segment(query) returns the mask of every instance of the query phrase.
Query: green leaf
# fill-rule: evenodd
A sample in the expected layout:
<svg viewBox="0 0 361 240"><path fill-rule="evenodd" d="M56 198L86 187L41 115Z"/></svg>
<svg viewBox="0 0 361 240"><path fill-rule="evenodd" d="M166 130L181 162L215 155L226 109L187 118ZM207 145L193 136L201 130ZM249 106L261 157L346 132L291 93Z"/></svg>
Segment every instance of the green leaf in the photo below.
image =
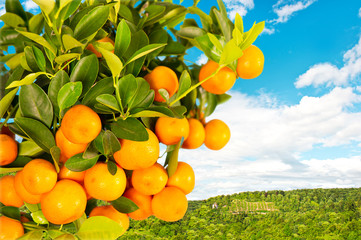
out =
<svg viewBox="0 0 361 240"><path fill-rule="evenodd" d="M111 124L111 130L118 138L131 140L136 141L147 141L149 137L145 127L144 126L140 121L134 118L128 118L124 120L120 119L117 121Z"/></svg>
<svg viewBox="0 0 361 240"><path fill-rule="evenodd" d="M0 118L1 120L4 116L4 115L8 109L11 104L11 103L16 95L18 91L18 88L15 88L4 96L0 101Z"/></svg>
<svg viewBox="0 0 361 240"><path fill-rule="evenodd" d="M13 168L6 168L0 167L0 174L12 173L15 172L19 171L23 169L23 167Z"/></svg>
<svg viewBox="0 0 361 240"><path fill-rule="evenodd" d="M39 211L33 212L31 213L31 217L32 217L35 223L40 224L49 224L48 220L45 217L41 210L37 210Z"/></svg>
<svg viewBox="0 0 361 240"><path fill-rule="evenodd" d="M64 235L64 232L56 229L48 229L47 231L48 235L52 238L50 239L54 239L62 235Z"/></svg>
<svg viewBox="0 0 361 240"><path fill-rule="evenodd" d="M55 59L54 59L56 63L60 65L67 61L68 61L74 58L77 58L82 54L78 53L67 53L69 54L65 54L55 57Z"/></svg>
<svg viewBox="0 0 361 240"><path fill-rule="evenodd" d="M6 12L5 14L0 17L0 21L1 20L7 25L13 28L15 28L19 26L19 25L23 26L25 25L25 21L19 16L16 14L10 12Z"/></svg>
<svg viewBox="0 0 361 240"><path fill-rule="evenodd" d="M104 151L104 155L113 155L113 154L121 149L121 146L117 137L111 131L107 130L108 131L105 131L102 137L102 143Z"/></svg>
<svg viewBox="0 0 361 240"><path fill-rule="evenodd" d="M150 44L146 46L143 47L135 52L126 63L126 65L148 54L151 52L156 50L166 45L165 43L163 44Z"/></svg>
<svg viewBox="0 0 361 240"><path fill-rule="evenodd" d="M148 82L143 78L138 77L137 79L136 77L137 85L137 89L135 93L133 99L132 97L128 104L128 108L130 109L134 107L149 107L153 101L154 99L154 91L152 90L150 90L150 86Z"/></svg>
<svg viewBox="0 0 361 240"><path fill-rule="evenodd" d="M180 30L176 32L176 35L183 38L191 40L204 35L207 33L202 29L198 27L192 26L188 26L190 27L184 27L180 29Z"/></svg>
<svg viewBox="0 0 361 240"><path fill-rule="evenodd" d="M96 217L91 217L84 221L84 222L77 233L76 234L79 238L83 240L100 239L116 239L123 233L123 229L119 223L106 217L102 216L94 216Z"/></svg>
<svg viewBox="0 0 361 240"><path fill-rule="evenodd" d="M23 156L36 157L40 155L44 152L35 142L31 141L24 141L20 143L19 142L18 149L19 147L18 156Z"/></svg>
<svg viewBox="0 0 361 240"><path fill-rule="evenodd" d="M44 26L44 19L42 13L40 13L38 14L33 16L29 21L29 31L33 33L40 34Z"/></svg>
<svg viewBox="0 0 361 240"><path fill-rule="evenodd" d="M224 103L230 99L231 97L231 95L224 93L226 94L216 95L218 104L220 104Z"/></svg>
<svg viewBox="0 0 361 240"><path fill-rule="evenodd" d="M145 110L141 111L131 115L131 116L135 118L142 117L174 117L174 115L171 110L165 107L164 108L168 110L164 112L168 113L166 114L161 111L147 110ZM163 107L158 107L159 108L163 108Z"/></svg>
<svg viewBox="0 0 361 240"><path fill-rule="evenodd" d="M19 95L19 108L23 117L31 118L38 120L44 124L49 128L51 126L53 118L53 107L51 102L46 93L38 85L34 83L30 85L25 85L21 87Z"/></svg>
<svg viewBox="0 0 361 240"><path fill-rule="evenodd" d="M188 71L186 70L184 70L181 75L179 82L179 88L176 96L176 100L178 98L184 93L191 87L191 78Z"/></svg>
<svg viewBox="0 0 361 240"><path fill-rule="evenodd" d="M6 12L14 13L15 14L19 16L25 21L27 20L27 17L26 13L23 8L19 0L6 0L5 2L5 6Z"/></svg>
<svg viewBox="0 0 361 240"><path fill-rule="evenodd" d="M64 71L63 70L59 71L51 81L48 88L48 95L52 103L54 108L54 112L55 112L57 116L59 116L59 112L58 99L58 94L60 90L64 85L70 81L69 78L68 74Z"/></svg>
<svg viewBox="0 0 361 240"><path fill-rule="evenodd" d="M43 74L47 74L44 72L39 72L35 73L31 73L29 74L21 80L19 81L14 81L5 88L7 89L12 88L20 86L32 84L38 76L42 75Z"/></svg>
<svg viewBox="0 0 361 240"><path fill-rule="evenodd" d="M238 14L240 13L236 13L235 20L235 29L238 29L239 30L242 35L244 31L244 30L242 17Z"/></svg>
<svg viewBox="0 0 361 240"><path fill-rule="evenodd" d="M105 78L96 83L95 85L90 88L90 89L84 97L82 101L82 104L92 107L97 103L96 98L98 96L104 94L112 94L114 91L113 81L111 77L107 78Z"/></svg>
<svg viewBox="0 0 361 240"><path fill-rule="evenodd" d="M205 116L206 117L211 115L214 111L218 103L217 102L217 96L214 94L207 92L206 91L207 106L204 112Z"/></svg>
<svg viewBox="0 0 361 240"><path fill-rule="evenodd" d="M184 106L180 106L182 105L178 106L170 107L170 109L174 115L175 118L180 118L180 119L184 117L184 114L187 110L188 109Z"/></svg>
<svg viewBox="0 0 361 240"><path fill-rule="evenodd" d="M109 7L107 6L100 6L96 7L84 16L82 18L76 26L74 32L74 37L79 40L81 40L90 36L97 31L104 25L108 18L109 14Z"/></svg>
<svg viewBox="0 0 361 240"><path fill-rule="evenodd" d="M173 150L167 153L165 164L168 164L167 171L169 177L171 177L175 172L177 168L178 164L178 159L179 149L180 147L183 143L184 138L182 137L181 141L178 142Z"/></svg>
<svg viewBox="0 0 361 240"><path fill-rule="evenodd" d="M222 52L217 49L210 40L208 35L205 34L205 35L198 37L195 39L198 46L204 53L208 58L216 62L219 62L220 58Z"/></svg>
<svg viewBox="0 0 361 240"><path fill-rule="evenodd" d="M12 70L13 70L20 65L20 62L23 55L24 57L24 52L17 54L12 57L8 60L7 60L5 64Z"/></svg>
<svg viewBox="0 0 361 240"><path fill-rule="evenodd" d="M41 10L44 12L49 15L51 13L55 6L55 2L52 0L33 0L39 7L40 5Z"/></svg>
<svg viewBox="0 0 361 240"><path fill-rule="evenodd" d="M166 7L164 6L152 4L153 5L148 6L145 10L148 14L146 22L148 22L158 17L162 16L162 15L166 9Z"/></svg>
<svg viewBox="0 0 361 240"><path fill-rule="evenodd" d="M93 85L97 77L99 69L99 65L98 60L95 54L91 54L91 55L81 58L75 66L70 76L70 81L73 82L79 81L82 82L83 86L82 95L84 95Z"/></svg>
<svg viewBox="0 0 361 240"><path fill-rule="evenodd" d="M97 97L96 96L96 100L100 103L108 107L109 108L114 110L118 112L122 112L121 111L119 107L118 103L114 95L108 94L103 94Z"/></svg>
<svg viewBox="0 0 361 240"><path fill-rule="evenodd" d="M31 212L36 212L40 210L41 209L40 204L41 203L37 204L31 204L24 202L26 203L24 203L27 209Z"/></svg>
<svg viewBox="0 0 361 240"><path fill-rule="evenodd" d="M32 48L35 58L37 65L41 71L45 72L46 70L46 61L44 56L41 50L38 48L34 46L32 46Z"/></svg>
<svg viewBox="0 0 361 240"><path fill-rule="evenodd" d="M57 50L52 47L54 46L51 46L49 42L48 42L41 36L37 34L23 31L17 30L15 30L24 36L43 46L49 50L55 55L56 55ZM44 0L47 1L49 0Z"/></svg>
<svg viewBox="0 0 361 240"><path fill-rule="evenodd" d="M88 159L93 158L98 156L98 151L93 141L87 145L87 147L83 153L82 156L83 159Z"/></svg>
<svg viewBox="0 0 361 240"><path fill-rule="evenodd" d="M213 23L212 18L207 14L202 11L202 10L195 6L190 6L192 7L188 7L188 11L189 10L191 14L196 14L202 19L208 23L210 25L214 24Z"/></svg>
<svg viewBox="0 0 361 240"><path fill-rule="evenodd" d="M265 26L265 22L264 21L253 25L251 29L247 32L244 35L244 40L242 44L240 46L241 49L244 50L248 48L257 38L259 35L263 30Z"/></svg>
<svg viewBox="0 0 361 240"><path fill-rule="evenodd" d="M50 153L52 157L57 174L60 170L59 166L59 162L61 153L61 149L57 146L53 146L50 150Z"/></svg>
<svg viewBox="0 0 361 240"><path fill-rule="evenodd" d="M55 146L55 141L54 137L51 132L45 125L38 121L30 118L20 117L14 119L15 124L27 135L27 137L34 141L37 145L47 152L50 153L50 149L54 146Z"/></svg>
<svg viewBox="0 0 361 240"><path fill-rule="evenodd" d="M113 53L112 52L100 47L97 47L97 49L102 55L106 61L107 64L113 76L114 77L120 76L119 75L123 68L123 64L119 57Z"/></svg>
<svg viewBox="0 0 361 240"><path fill-rule="evenodd" d="M79 172L85 171L85 170L89 169L95 165L99 157L99 155L95 156L96 157L85 159L87 158L83 158L83 153L78 153L80 154L77 154L68 159L65 164L65 167L72 171Z"/></svg>
<svg viewBox="0 0 361 240"><path fill-rule="evenodd" d="M42 240L43 238L44 231L43 229L40 229L36 230L32 230L23 235L19 238L16 239L18 240Z"/></svg>
<svg viewBox="0 0 361 240"><path fill-rule="evenodd" d="M122 196L117 199L111 202L111 203L116 210L122 213L130 213L135 211L140 208L131 200L125 197Z"/></svg>
<svg viewBox="0 0 361 240"><path fill-rule="evenodd" d="M236 45L239 46L243 41L243 35L240 31L239 29L235 28L234 29L232 33L232 36L235 41Z"/></svg>
<svg viewBox="0 0 361 240"><path fill-rule="evenodd" d="M220 42L216 36L210 33L207 33L208 36L210 40L213 44L218 50L222 51L223 47Z"/></svg>
<svg viewBox="0 0 361 240"><path fill-rule="evenodd" d="M172 39L169 39L170 41L168 42L168 36L167 31L161 28L151 32L149 36L149 43L151 44L155 44L159 43L161 44L163 43L167 44L166 46L158 49L148 54L147 59L150 61L161 53L164 49L164 48L168 46L169 42L173 42Z"/></svg>
<svg viewBox="0 0 361 240"><path fill-rule="evenodd" d="M25 56L20 58L22 58L22 60L21 64L24 68L25 69L29 71L29 68L32 72L36 72L40 71L40 69L37 63L34 52L32 47L28 46L24 48L24 50Z"/></svg>
<svg viewBox="0 0 361 240"><path fill-rule="evenodd" d="M73 0L60 0L60 4L59 9L62 9L63 8Z"/></svg>
<svg viewBox="0 0 361 240"><path fill-rule="evenodd" d="M165 101L168 102L169 100L169 94L167 90L162 88L158 90L158 92Z"/></svg>
<svg viewBox="0 0 361 240"><path fill-rule="evenodd" d="M11 163L7 165L6 164L6 168L21 168L25 166L26 164L32 160L30 157L27 157L18 155L14 162Z"/></svg>
<svg viewBox="0 0 361 240"><path fill-rule="evenodd" d="M77 240L77 238L75 237L76 236L70 233L66 233L64 234L63 234L53 239L56 240Z"/></svg>
<svg viewBox="0 0 361 240"><path fill-rule="evenodd" d="M110 174L114 176L117 172L117 167L116 163L112 161L108 161L107 164L107 168Z"/></svg>
<svg viewBox="0 0 361 240"><path fill-rule="evenodd" d="M221 58L219 62L220 65L224 65L225 66L235 61L243 55L243 51L237 46L234 39L230 40L225 46L221 55Z"/></svg>
<svg viewBox="0 0 361 240"><path fill-rule="evenodd" d="M57 100L60 111L64 110L74 105L77 101L81 94L82 90L82 82L68 82L59 90Z"/></svg>
<svg viewBox="0 0 361 240"><path fill-rule="evenodd" d="M11 206L4 206L0 208L0 212L1 214L10 218L15 219L20 221L20 212L19 208Z"/></svg>
<svg viewBox="0 0 361 240"><path fill-rule="evenodd" d="M81 0L72 0L70 4L66 5L66 7L62 9L60 15L63 20L65 20L69 18L79 7L80 3L81 5Z"/></svg>
<svg viewBox="0 0 361 240"><path fill-rule="evenodd" d="M225 6L222 0L217 0L218 5L221 13L226 19L227 17L227 11Z"/></svg>
<svg viewBox="0 0 361 240"><path fill-rule="evenodd" d="M117 31L116 34L114 49L114 54L119 57L119 58L123 56L129 46L129 45L131 41L131 33L129 28L125 20L123 18L118 25Z"/></svg>
<svg viewBox="0 0 361 240"><path fill-rule="evenodd" d="M231 39L232 28L230 20L227 17L227 15L225 15L217 10L218 9L213 9L213 11L215 15L218 22L218 24L222 32L224 37L225 37L226 42L230 41Z"/></svg>
<svg viewBox="0 0 361 240"><path fill-rule="evenodd" d="M147 34L142 30L141 30L134 33L134 35L132 31L132 40L124 56L126 59L130 59L134 54L137 51L141 48L148 45L149 44L149 40ZM128 64L127 63L125 75L126 74L130 73L137 77L143 65L145 60L145 56L143 56L143 57L135 61Z"/></svg>
<svg viewBox="0 0 361 240"><path fill-rule="evenodd" d="M132 74L129 74L123 77L118 80L117 89L117 95L118 93L120 100L121 98L121 103L124 109L132 99L136 93L138 88L138 83L136 79Z"/></svg>
<svg viewBox="0 0 361 240"><path fill-rule="evenodd" d="M105 150L104 152L103 140L103 136L105 132L102 130L99 134L94 140L93 142L94 146L98 151L104 155Z"/></svg>

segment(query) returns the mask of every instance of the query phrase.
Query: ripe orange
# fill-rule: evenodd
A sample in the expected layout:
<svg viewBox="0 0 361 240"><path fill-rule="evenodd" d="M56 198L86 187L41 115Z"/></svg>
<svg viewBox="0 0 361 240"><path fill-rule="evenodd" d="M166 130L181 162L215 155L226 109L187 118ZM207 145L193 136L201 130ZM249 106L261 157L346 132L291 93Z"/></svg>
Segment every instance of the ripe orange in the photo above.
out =
<svg viewBox="0 0 361 240"><path fill-rule="evenodd" d="M203 143L205 139L205 131L203 125L199 120L194 118L190 118L189 120L188 118L189 126L189 135L187 139L183 142L182 148L191 149L195 149L201 146Z"/></svg>
<svg viewBox="0 0 361 240"><path fill-rule="evenodd" d="M116 210L113 206L109 205L105 206L100 206L96 207L90 212L89 217L100 216L104 216L115 221L116 222L123 228L123 230L121 234L122 235L126 232L129 227L129 218L127 214L121 213Z"/></svg>
<svg viewBox="0 0 361 240"><path fill-rule="evenodd" d="M81 184L83 183L85 174L85 171L79 172L75 172L70 170L64 166L62 166L58 174L58 178L61 179L69 179L77 182Z"/></svg>
<svg viewBox="0 0 361 240"><path fill-rule="evenodd" d="M87 200L86 194L82 186L74 181L65 179L58 181L54 187L50 192L46 193L41 196L41 208L44 215L46 219L50 222L54 224L66 224L72 222L76 220L82 216L86 208Z"/></svg>
<svg viewBox="0 0 361 240"><path fill-rule="evenodd" d="M9 218L5 216L1 216L0 219L0 239L8 240L17 239L23 235L24 235L24 229L21 223L17 220Z"/></svg>
<svg viewBox="0 0 361 240"><path fill-rule="evenodd" d="M121 149L114 153L114 159L122 168L130 170L145 168L152 166L157 160L159 156L159 142L155 134L151 130L147 129L149 137L148 141L134 141L122 139L119 140L121 145Z"/></svg>
<svg viewBox="0 0 361 240"><path fill-rule="evenodd" d="M180 141L183 136L185 140L186 140L189 134L189 124L187 119L185 118L180 119L168 117L161 117L157 120L155 128L155 132L160 142L167 145L172 145L176 144Z"/></svg>
<svg viewBox="0 0 361 240"><path fill-rule="evenodd" d="M100 132L102 126L100 118L97 113L90 108L84 105L79 104L74 106L67 111L64 116L61 125L62 131L64 135L70 142L78 144L85 144L90 142L96 138Z"/></svg>
<svg viewBox="0 0 361 240"><path fill-rule="evenodd" d="M240 78L247 79L252 79L257 77L262 73L264 65L264 56L261 50L257 47L253 45L252 45L243 51L243 55L238 59L237 68L237 73Z"/></svg>
<svg viewBox="0 0 361 240"><path fill-rule="evenodd" d="M235 73L228 67L223 67L216 75L207 80L203 83L201 84L204 89L209 92L215 94L223 94L232 88L235 83L236 79L237 78ZM216 71L219 66L219 64L211 60L209 60L201 69L199 73L199 81L201 81L205 79L211 75Z"/></svg>
<svg viewBox="0 0 361 240"><path fill-rule="evenodd" d="M32 204L36 204L40 203L41 194L33 194L27 191L24 186L23 183L23 171L18 171L15 176L14 187L16 192L24 202Z"/></svg>
<svg viewBox="0 0 361 240"><path fill-rule="evenodd" d="M178 79L178 78L175 72L171 69L167 67L163 66L158 66L150 73L143 77L149 83L151 90L152 88L155 92L155 101L160 102L165 102L165 101L159 93L158 90L160 89L164 89L168 91L169 95L169 97L172 97L177 91L179 86Z"/></svg>
<svg viewBox="0 0 361 240"><path fill-rule="evenodd" d="M53 164L43 159L34 159L26 164L23 169L22 176L23 185L28 192L34 194L40 194L48 192L55 186L57 179L57 173Z"/></svg>
<svg viewBox="0 0 361 240"><path fill-rule="evenodd" d="M11 175L7 175L0 178L0 202L7 206L20 207L24 205L24 203L22 199L17 193L14 186L15 184L15 177Z"/></svg>
<svg viewBox="0 0 361 240"><path fill-rule="evenodd" d="M87 146L87 143L83 143L79 144L73 143L66 138L63 133L61 129L62 128L59 128L55 135L56 145L60 148L61 152L61 156L62 155L65 157L62 159L61 157L62 163L63 159L67 159L65 161L76 154L84 152Z"/></svg>
<svg viewBox="0 0 361 240"><path fill-rule="evenodd" d="M184 193L179 189L175 187L165 187L162 191L154 196L151 203L153 215L162 220L171 222L180 220L185 214L187 210L188 206L188 202L186 197Z"/></svg>
<svg viewBox="0 0 361 240"><path fill-rule="evenodd" d="M1 166L7 165L11 163L16 159L18 152L18 147L16 142L13 138L6 134L0 134L0 166Z"/></svg>
<svg viewBox="0 0 361 240"><path fill-rule="evenodd" d="M143 220L147 218L152 215L151 204L152 196L150 195L146 195L139 192L136 189L132 188L127 189L123 195L123 196L133 201L133 202L140 208L135 211L131 213L127 213L129 217L135 220Z"/></svg>
<svg viewBox="0 0 361 240"><path fill-rule="evenodd" d="M178 165L175 173L169 178L166 186L169 187L176 187L183 191L186 195L190 193L194 189L195 183L195 175L193 170L191 166L188 164L184 162L178 162Z"/></svg>
<svg viewBox="0 0 361 240"><path fill-rule="evenodd" d="M103 57L102 56L102 54L96 50L94 46L92 46L94 45L90 43L86 48L87 49L91 51L99 58ZM97 41L98 42L110 42L114 47L114 41L108 37L106 37ZM114 53L114 49L112 52Z"/></svg>
<svg viewBox="0 0 361 240"><path fill-rule="evenodd" d="M95 166L90 169L86 170L84 181L84 185L88 193L94 198L106 201L112 201L120 197L123 193L125 189L126 183L126 176L124 171L121 167L117 166L117 171L115 175L111 175L108 170L107 164L102 162L98 162Z"/></svg>
<svg viewBox="0 0 361 240"><path fill-rule="evenodd" d="M150 167L143 169L138 169L133 171L131 179L132 184L135 189L139 192L146 195L153 195L159 192L164 188L166 184L168 179L168 175L166 171L159 163L156 163Z"/></svg>
<svg viewBox="0 0 361 240"><path fill-rule="evenodd" d="M229 128L223 121L216 119L209 121L205 126L206 137L204 142L206 146L207 147L212 150L219 150L223 148L228 142L230 139L230 135L231 133Z"/></svg>

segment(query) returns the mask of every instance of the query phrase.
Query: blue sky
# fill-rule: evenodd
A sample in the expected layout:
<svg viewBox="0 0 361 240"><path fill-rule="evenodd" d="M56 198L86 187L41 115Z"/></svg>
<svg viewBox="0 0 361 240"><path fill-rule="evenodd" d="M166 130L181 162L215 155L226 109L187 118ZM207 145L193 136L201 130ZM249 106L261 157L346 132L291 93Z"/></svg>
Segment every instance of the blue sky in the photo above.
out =
<svg viewBox="0 0 361 240"><path fill-rule="evenodd" d="M213 115L208 119L218 118L226 122L231 129L232 135L229 144L221 151L211 151L203 146L196 150L181 150L179 159L192 165L196 174L196 186L188 199L202 199L221 194L228 194L245 191L281 189L347 187L361 187L361 6L361 2L357 0L225 0L231 20L237 11L243 18L245 29L249 29L254 22L266 21L266 29L255 43L265 54L265 65L263 73L258 78L251 80L238 79L235 85L229 93L233 96L229 102L218 107ZM187 59L200 63L205 63L207 59L196 49L191 49ZM207 13L212 5L216 5L216 0L201 0L198 6ZM31 1L23 1L23 5L29 10L36 11L35 4ZM186 6L192 5L193 0L185 0L182 4ZM3 14L4 0L0 0L0 14Z"/></svg>

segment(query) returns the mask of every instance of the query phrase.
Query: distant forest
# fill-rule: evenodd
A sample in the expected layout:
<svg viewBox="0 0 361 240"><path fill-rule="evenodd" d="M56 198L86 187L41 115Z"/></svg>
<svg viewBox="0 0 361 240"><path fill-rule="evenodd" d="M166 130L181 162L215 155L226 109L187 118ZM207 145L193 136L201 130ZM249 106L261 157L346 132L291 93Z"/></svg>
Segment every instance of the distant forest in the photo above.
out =
<svg viewBox="0 0 361 240"><path fill-rule="evenodd" d="M262 239L319 239L332 240L336 239L361 240L361 188L349 188L347 189L312 189L285 191L244 192L231 195L223 195L200 201L189 201L188 211L182 220L170 223L151 217L143 221L131 221L129 231L120 239L177 239L181 240L188 239Z"/></svg>

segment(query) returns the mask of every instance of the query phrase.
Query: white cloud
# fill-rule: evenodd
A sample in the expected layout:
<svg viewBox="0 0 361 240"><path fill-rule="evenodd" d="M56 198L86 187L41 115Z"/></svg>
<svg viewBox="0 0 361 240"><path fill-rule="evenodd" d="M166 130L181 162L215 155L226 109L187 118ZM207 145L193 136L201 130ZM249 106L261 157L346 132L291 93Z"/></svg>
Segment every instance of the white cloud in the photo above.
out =
<svg viewBox="0 0 361 240"><path fill-rule="evenodd" d="M232 99L224 105L219 106L211 118L222 119L231 128L231 139L225 148L219 151L213 151L204 147L194 150L181 150L179 156L181 161L185 161L192 165L195 171L197 180L196 189L189 195L189 199L202 199L221 194L230 194L235 192L261 190L327 187L343 187L360 186L361 174L360 160L361 156L335 159L317 159L303 160L301 156L303 152L312 151L314 147L330 149L354 142L361 143L361 113L347 111L353 105L361 102L361 95L352 88L343 88L337 87L321 97L303 97L299 103L291 106L279 105L276 99L265 94L258 97L253 97L237 92L231 92Z"/></svg>
<svg viewBox="0 0 361 240"><path fill-rule="evenodd" d="M361 7L358 12L358 15L361 19Z"/></svg>
<svg viewBox="0 0 361 240"><path fill-rule="evenodd" d="M246 15L248 11L253 9L254 7L254 1L252 0L224 0L225 5L228 10L228 14L229 18L233 21L234 20L237 13L242 17Z"/></svg>
<svg viewBox="0 0 361 240"><path fill-rule="evenodd" d="M261 34L271 35L275 33L275 28L271 27L272 28L268 28L266 25Z"/></svg>
<svg viewBox="0 0 361 240"><path fill-rule="evenodd" d="M361 73L361 36L359 42L352 48L345 53L343 57L344 65L340 68L330 63L320 63L313 66L304 73L305 74L300 75L295 84L296 88L300 88L312 85L315 86L319 86L325 84L328 86L342 86L346 85L351 81L356 79Z"/></svg>
<svg viewBox="0 0 361 240"><path fill-rule="evenodd" d="M34 2L31 0L27 0L22 3L24 7L25 11L33 12L36 11L40 11L40 9L38 5Z"/></svg>
<svg viewBox="0 0 361 240"><path fill-rule="evenodd" d="M207 63L208 59L206 55L202 53L198 58L196 61L196 62L198 65L202 65L206 63Z"/></svg>
<svg viewBox="0 0 361 240"><path fill-rule="evenodd" d="M278 18L273 20L272 21L272 22L279 23L284 23L288 21L293 14L299 11L303 10L307 8L317 0L306 0L296 1L298 2L291 1L279 0L273 7L273 11L277 14Z"/></svg>

